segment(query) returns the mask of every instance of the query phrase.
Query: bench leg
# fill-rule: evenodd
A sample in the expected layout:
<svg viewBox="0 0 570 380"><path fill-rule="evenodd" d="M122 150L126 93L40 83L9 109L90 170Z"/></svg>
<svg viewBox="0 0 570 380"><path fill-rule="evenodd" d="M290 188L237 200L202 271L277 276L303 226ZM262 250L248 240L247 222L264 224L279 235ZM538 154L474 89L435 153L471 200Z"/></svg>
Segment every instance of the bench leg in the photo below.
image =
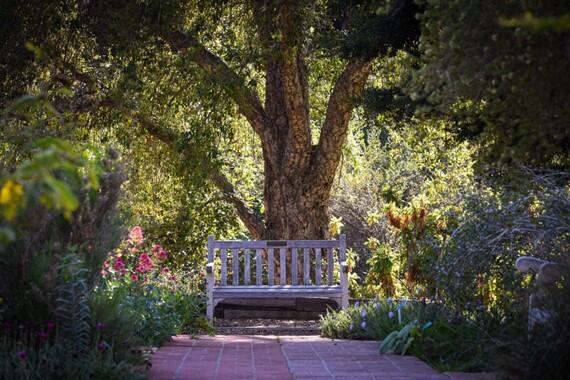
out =
<svg viewBox="0 0 570 380"><path fill-rule="evenodd" d="M213 273L207 275L207 313L206 315L208 320L213 324L214 310L213 290L214 282Z"/></svg>
<svg viewBox="0 0 570 380"><path fill-rule="evenodd" d="M209 302L211 301L209 300L208 299L207 312L207 318L209 322L213 323L213 310L214 312L213 304Z"/></svg>

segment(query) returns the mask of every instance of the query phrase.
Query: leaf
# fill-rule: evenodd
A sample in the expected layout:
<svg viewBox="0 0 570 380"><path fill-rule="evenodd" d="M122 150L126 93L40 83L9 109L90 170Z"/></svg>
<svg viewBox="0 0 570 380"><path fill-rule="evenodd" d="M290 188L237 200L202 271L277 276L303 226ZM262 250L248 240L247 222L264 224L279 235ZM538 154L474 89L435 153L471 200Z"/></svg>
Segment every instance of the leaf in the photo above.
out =
<svg viewBox="0 0 570 380"><path fill-rule="evenodd" d="M28 94L22 96L14 101L9 105L6 108L4 112L15 112L17 113L27 111L32 108L40 105L43 100L40 96L30 95L32 94Z"/></svg>
<svg viewBox="0 0 570 380"><path fill-rule="evenodd" d="M69 213L75 210L79 207L79 202L76 196L66 184L52 176L48 176L45 178L45 182L49 187L52 191L52 197L58 207Z"/></svg>
<svg viewBox="0 0 570 380"><path fill-rule="evenodd" d="M405 354L414 341L416 339L412 337L408 339L401 352L401 355L405 355Z"/></svg>

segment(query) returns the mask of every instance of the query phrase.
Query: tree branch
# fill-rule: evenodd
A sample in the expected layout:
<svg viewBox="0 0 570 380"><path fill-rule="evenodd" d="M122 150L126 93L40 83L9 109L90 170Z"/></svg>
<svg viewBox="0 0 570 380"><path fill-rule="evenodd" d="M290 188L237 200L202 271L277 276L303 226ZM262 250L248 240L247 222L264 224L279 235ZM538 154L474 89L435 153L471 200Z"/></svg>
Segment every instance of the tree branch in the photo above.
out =
<svg viewBox="0 0 570 380"><path fill-rule="evenodd" d="M187 34L179 31L175 31L163 37L173 50L186 54L193 61L203 70L216 82L222 86L230 97L234 100L238 107L239 111L248 121L256 133L265 141L264 137L266 121L267 117L257 94L246 86L242 78L238 75L224 62L218 57L209 51L195 39Z"/></svg>
<svg viewBox="0 0 570 380"><path fill-rule="evenodd" d="M237 194L234 187L225 176L224 176L218 171L212 170L214 171L210 171L209 178L223 194L226 200L232 203L238 215L249 231L253 239L260 240L263 236L265 228L264 222L249 208L246 205L242 199Z"/></svg>
<svg viewBox="0 0 570 380"><path fill-rule="evenodd" d="M280 69L278 72L281 77L284 104L289 126L285 156L288 160L284 161L286 172L291 168L305 167L309 161L311 148L311 134L309 118L309 107L307 69L304 62L302 50L303 50L299 29L302 29L302 9L301 2L284 2L278 17L278 25L282 38L279 42Z"/></svg>
<svg viewBox="0 0 570 380"><path fill-rule="evenodd" d="M342 146L346 138L349 123L355 103L361 97L363 90L371 69L372 61L357 60L349 62L342 73L337 80L329 100L324 124L321 131L318 145L314 153L312 171L318 175L317 183L311 184L317 188L330 189L337 168L340 161Z"/></svg>

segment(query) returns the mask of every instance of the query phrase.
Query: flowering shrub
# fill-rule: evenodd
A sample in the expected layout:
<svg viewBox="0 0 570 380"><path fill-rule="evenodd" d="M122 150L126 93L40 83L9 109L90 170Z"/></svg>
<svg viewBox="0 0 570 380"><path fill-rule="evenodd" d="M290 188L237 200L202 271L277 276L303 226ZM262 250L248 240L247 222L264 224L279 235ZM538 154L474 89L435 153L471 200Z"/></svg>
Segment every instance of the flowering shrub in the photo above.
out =
<svg viewBox="0 0 570 380"><path fill-rule="evenodd" d="M179 277L166 265L170 255L162 246L147 239L141 227L136 225L130 231L127 238L112 252L104 263L101 272L105 280L105 288L101 292L109 298L120 299L123 308L131 311L138 316L134 322L136 335L141 338L144 344L153 345L160 344L176 333L204 330L210 332L212 328L203 317L205 306L201 285L203 279L200 272L185 272Z"/></svg>
<svg viewBox="0 0 570 380"><path fill-rule="evenodd" d="M102 276L110 281L135 284L148 284L151 282L172 288L176 285L176 277L171 271L166 262L169 256L166 250L158 244L153 244L149 240L145 240L143 231L140 226L135 226L130 231L127 239L122 242L116 250L112 252L104 263L101 272Z"/></svg>
<svg viewBox="0 0 570 380"><path fill-rule="evenodd" d="M328 337L337 338L368 339L381 339L394 330L415 319L417 312L414 305L406 300L396 301L388 297L387 300L363 303L357 302L353 305L337 312L333 311L329 311L326 315L321 316L321 334Z"/></svg>

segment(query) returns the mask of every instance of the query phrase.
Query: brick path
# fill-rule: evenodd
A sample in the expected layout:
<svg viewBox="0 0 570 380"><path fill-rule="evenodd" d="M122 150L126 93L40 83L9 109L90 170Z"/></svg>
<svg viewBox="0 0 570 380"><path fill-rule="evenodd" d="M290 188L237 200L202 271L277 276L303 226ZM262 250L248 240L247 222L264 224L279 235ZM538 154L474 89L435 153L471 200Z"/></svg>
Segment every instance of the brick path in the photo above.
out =
<svg viewBox="0 0 570 380"><path fill-rule="evenodd" d="M285 359L282 355L280 345L276 338L269 336L202 336L198 339L192 339L188 336L175 336L172 341L162 347L152 357L152 366L148 378L152 380L191 379L253 379L264 380L269 379L282 380L291 379Z"/></svg>
<svg viewBox="0 0 570 380"><path fill-rule="evenodd" d="M149 372L149 380L190 379L250 379L261 380L270 379L285 380L294 379L339 380L343 379L358 380L364 379L375 380L442 380L467 379L471 380L494 379L491 375L460 377L467 374L441 374L417 358L409 356L391 355L379 355L377 342L338 340L327 339L316 336L294 337L256 336L203 336L198 339L192 339L187 336L177 336L169 343L159 349L152 359L153 364Z"/></svg>

